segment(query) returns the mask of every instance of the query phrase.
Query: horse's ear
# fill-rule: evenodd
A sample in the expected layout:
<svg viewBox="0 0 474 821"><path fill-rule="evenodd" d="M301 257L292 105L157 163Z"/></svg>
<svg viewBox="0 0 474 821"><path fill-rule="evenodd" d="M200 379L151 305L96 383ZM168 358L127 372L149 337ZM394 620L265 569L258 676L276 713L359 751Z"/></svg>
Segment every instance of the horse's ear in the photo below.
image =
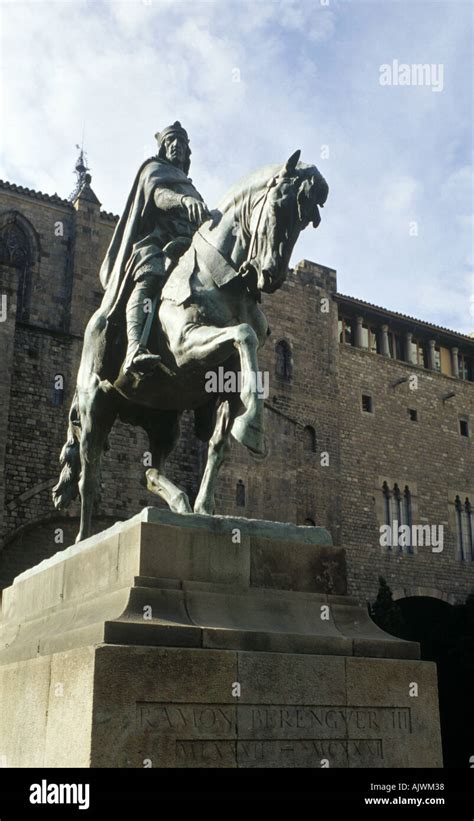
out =
<svg viewBox="0 0 474 821"><path fill-rule="evenodd" d="M282 169L281 176L286 177L294 175L298 161L299 161L301 153L299 149L291 155Z"/></svg>

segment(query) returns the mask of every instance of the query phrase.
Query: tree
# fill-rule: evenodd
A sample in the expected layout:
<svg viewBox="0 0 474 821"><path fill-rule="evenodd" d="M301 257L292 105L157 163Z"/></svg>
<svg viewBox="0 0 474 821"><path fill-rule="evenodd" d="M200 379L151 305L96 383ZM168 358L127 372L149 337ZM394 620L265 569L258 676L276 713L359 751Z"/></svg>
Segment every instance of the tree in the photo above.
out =
<svg viewBox="0 0 474 821"><path fill-rule="evenodd" d="M376 600L372 605L369 605L369 612L374 622L382 629L391 634L401 638L405 638L406 626L403 618L396 604L393 600L393 596L392 591L385 579L379 575L379 588Z"/></svg>

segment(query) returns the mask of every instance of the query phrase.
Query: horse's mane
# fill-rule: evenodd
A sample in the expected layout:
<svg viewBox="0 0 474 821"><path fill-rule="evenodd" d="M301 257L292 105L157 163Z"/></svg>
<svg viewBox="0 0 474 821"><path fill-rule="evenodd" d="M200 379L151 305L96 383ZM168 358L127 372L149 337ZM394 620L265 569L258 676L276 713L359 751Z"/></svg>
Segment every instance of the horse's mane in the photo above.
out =
<svg viewBox="0 0 474 821"><path fill-rule="evenodd" d="M218 205L218 210L223 214L232 207L238 207L247 196L262 191L270 179L278 175L283 167L284 163L279 164L265 165L257 169L246 176L233 185L226 193ZM296 168L296 175L302 180L307 179L313 176L322 177L316 166L308 164L299 161Z"/></svg>

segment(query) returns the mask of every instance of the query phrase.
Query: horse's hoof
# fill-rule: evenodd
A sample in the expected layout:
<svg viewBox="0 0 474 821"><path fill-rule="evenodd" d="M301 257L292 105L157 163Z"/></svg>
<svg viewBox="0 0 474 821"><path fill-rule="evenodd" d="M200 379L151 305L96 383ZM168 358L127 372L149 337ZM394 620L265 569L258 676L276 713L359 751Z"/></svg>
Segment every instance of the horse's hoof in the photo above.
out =
<svg viewBox="0 0 474 821"><path fill-rule="evenodd" d="M145 475L146 479L146 486L149 491L158 495L159 495L160 491L159 474L156 468L151 468L146 471Z"/></svg>
<svg viewBox="0 0 474 821"><path fill-rule="evenodd" d="M197 514L201 515L212 516L214 511L203 503L201 504L195 504L194 509L194 513Z"/></svg>
<svg viewBox="0 0 474 821"><path fill-rule="evenodd" d="M172 499L169 504L170 508L173 512L182 513L192 513L193 511L188 498L187 494L183 491L182 491Z"/></svg>
<svg viewBox="0 0 474 821"><path fill-rule="evenodd" d="M262 429L250 424L246 423L242 417L237 417L232 426L231 433L236 440L254 453L263 456L266 451L265 446L264 433Z"/></svg>
<svg viewBox="0 0 474 821"><path fill-rule="evenodd" d="M160 480L160 475L156 468L151 468L146 471L147 489L154 494L158 495L166 501L173 512L182 513L193 513L187 494L183 491L178 491L174 496L170 496L170 492L165 490Z"/></svg>

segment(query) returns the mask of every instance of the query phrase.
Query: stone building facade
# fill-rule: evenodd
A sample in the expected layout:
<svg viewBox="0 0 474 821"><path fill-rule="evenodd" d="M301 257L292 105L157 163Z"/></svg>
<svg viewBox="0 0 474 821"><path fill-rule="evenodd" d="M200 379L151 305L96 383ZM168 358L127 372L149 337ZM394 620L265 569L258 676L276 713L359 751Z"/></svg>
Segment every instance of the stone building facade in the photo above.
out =
<svg viewBox="0 0 474 821"><path fill-rule="evenodd" d="M430 596L452 603L464 600L474 587L474 339L337 293L336 271L304 260L297 265L280 291L264 299L272 333L258 360L269 381L266 416L268 451L264 458L255 458L233 442L232 461L221 470L217 512L324 526L347 552L349 592L362 600L374 600L380 575L385 577L397 597ZM10 584L14 576L71 543L78 528L78 504L59 514L51 503L51 487L57 482L59 453L64 442L85 325L103 296L97 274L118 217L103 211L87 176L74 202L0 182L0 483L0 588ZM94 526L98 531L118 520L128 518L145 506L161 503L145 489L143 456L149 446L143 432L117 422L110 438L110 450L105 457ZM194 439L190 418L183 416L181 443L170 461L170 475L194 497L205 456L205 447ZM404 527L401 547L385 528L395 522ZM425 542L429 526L430 544L420 544L421 525Z"/></svg>

